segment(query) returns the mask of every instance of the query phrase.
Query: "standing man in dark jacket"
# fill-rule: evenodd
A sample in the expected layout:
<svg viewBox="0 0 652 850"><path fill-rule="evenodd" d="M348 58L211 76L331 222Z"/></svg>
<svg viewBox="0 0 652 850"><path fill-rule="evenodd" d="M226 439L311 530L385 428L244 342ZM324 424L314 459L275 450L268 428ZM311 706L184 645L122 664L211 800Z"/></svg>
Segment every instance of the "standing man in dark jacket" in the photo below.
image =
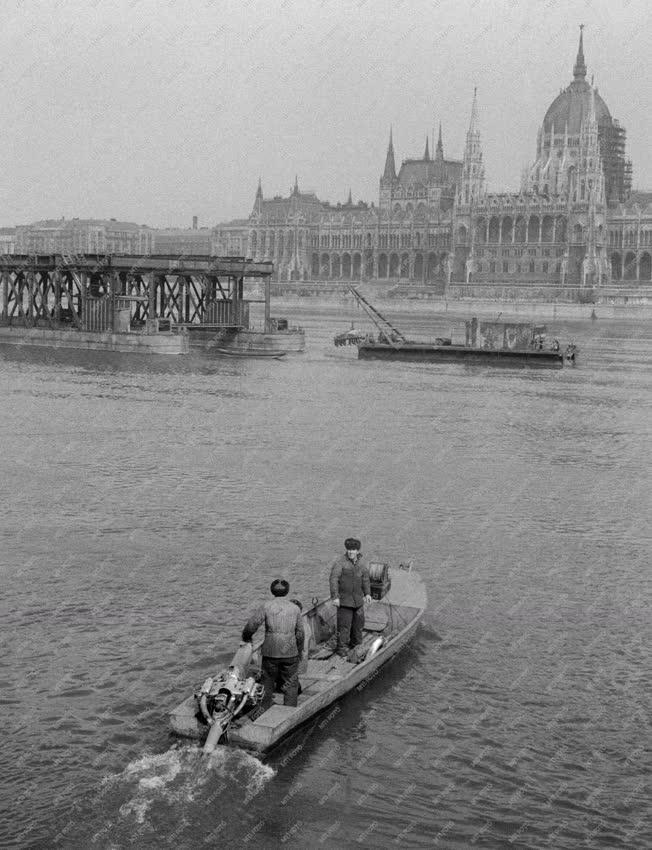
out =
<svg viewBox="0 0 652 850"><path fill-rule="evenodd" d="M284 695L284 706L297 706L299 682L298 671L305 640L301 609L294 603L286 598L290 587L288 582L278 578L272 583L270 588L274 598L264 603L254 612L246 624L242 633L242 641L249 642L258 628L265 623L265 638L262 647L262 677L261 682L264 688L264 694L261 706L263 711L270 707L277 687Z"/></svg>
<svg viewBox="0 0 652 850"><path fill-rule="evenodd" d="M360 541L354 538L347 538L344 544L346 552L336 560L332 567L330 575L330 593L332 601L337 608L337 642L336 653L342 657L347 657L348 650L357 647L362 641L362 631L364 627L364 603L372 601L370 594L370 578L367 562L360 553L361 545Z"/></svg>

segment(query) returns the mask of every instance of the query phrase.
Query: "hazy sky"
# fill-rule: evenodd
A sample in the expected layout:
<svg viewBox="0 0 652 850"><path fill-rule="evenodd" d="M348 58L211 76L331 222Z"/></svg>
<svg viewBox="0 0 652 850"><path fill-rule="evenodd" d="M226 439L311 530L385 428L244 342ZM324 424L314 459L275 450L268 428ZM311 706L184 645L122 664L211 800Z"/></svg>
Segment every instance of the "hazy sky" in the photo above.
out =
<svg viewBox="0 0 652 850"><path fill-rule="evenodd" d="M495 190L518 188L522 166L534 158L537 130L552 99L571 81L580 23L585 23L585 62L610 110L627 129L636 187L652 189L652 76L649 57L650 17L646 0L303 0L57 0L38 2L3 0L0 45L4 115L0 137L0 224L13 225L47 217L115 217L155 226L188 225L196 214L202 226L250 214L259 175L266 195L287 194L297 173L301 189L312 189L322 200L345 201L350 186L354 200L376 201L391 123L397 160L422 155L426 136L442 120L445 156L461 159L474 85L478 86L480 124L488 185Z"/></svg>

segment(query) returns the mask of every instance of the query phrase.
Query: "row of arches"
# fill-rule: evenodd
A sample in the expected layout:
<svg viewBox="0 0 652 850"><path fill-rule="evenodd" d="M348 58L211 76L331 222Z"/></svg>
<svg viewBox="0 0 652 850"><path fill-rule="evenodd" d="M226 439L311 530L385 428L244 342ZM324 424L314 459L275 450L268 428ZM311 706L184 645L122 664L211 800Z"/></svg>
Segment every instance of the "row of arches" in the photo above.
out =
<svg viewBox="0 0 652 850"><path fill-rule="evenodd" d="M247 250L252 256L281 257L285 254L292 254L295 247L300 251L305 247L333 250L347 249L360 250L379 248L446 248L450 241L450 233L440 227L437 231L426 227L420 230L410 228L399 231L376 230L356 233L324 232L313 233L306 235L300 230L296 236L294 230L254 230L249 233Z"/></svg>
<svg viewBox="0 0 652 850"><path fill-rule="evenodd" d="M348 254L319 253L313 252L311 259L311 273L313 278L326 279L360 279L363 271L365 278L372 279L402 278L417 280L433 280L446 275L448 271L449 254L445 252L414 253L382 252L375 254L368 252L364 257L359 253Z"/></svg>
<svg viewBox="0 0 652 850"><path fill-rule="evenodd" d="M530 242L565 243L567 236L567 219L562 216L544 216L532 215L528 217L520 216L514 217L506 216L478 217L474 223L475 242L484 243L509 244ZM468 233L466 226L462 225L457 230L457 244L463 244L467 241Z"/></svg>
<svg viewBox="0 0 652 850"><path fill-rule="evenodd" d="M641 230L640 233L635 229L629 229L625 231L609 231L609 243L611 247L618 248L629 247L636 248L638 245L643 246L652 246L652 230Z"/></svg>
<svg viewBox="0 0 652 850"><path fill-rule="evenodd" d="M252 255L282 256L285 251L290 254L294 251L295 245L295 234L294 230L253 230L250 235L249 242L249 250ZM298 250L302 250L304 245L304 235L303 231L299 231L296 236L296 242Z"/></svg>
<svg viewBox="0 0 652 850"><path fill-rule="evenodd" d="M652 280L652 258L649 252L645 252L639 256L632 252L628 252L623 255L619 252L613 252L610 257L611 267L611 274L612 280L643 280L648 281Z"/></svg>
<svg viewBox="0 0 652 850"><path fill-rule="evenodd" d="M362 271L362 255L358 253L351 254L347 253L343 254L344 255L323 253L320 255L313 252L311 262L311 271L313 279L317 278L326 279L360 279ZM365 276L367 276L367 272L365 268Z"/></svg>

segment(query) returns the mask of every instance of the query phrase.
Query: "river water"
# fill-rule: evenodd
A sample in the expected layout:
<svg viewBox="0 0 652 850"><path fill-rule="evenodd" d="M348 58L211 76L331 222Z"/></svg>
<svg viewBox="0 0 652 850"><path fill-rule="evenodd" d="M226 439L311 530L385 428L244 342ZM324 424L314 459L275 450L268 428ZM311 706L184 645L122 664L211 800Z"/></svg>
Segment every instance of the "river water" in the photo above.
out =
<svg viewBox="0 0 652 850"><path fill-rule="evenodd" d="M0 847L164 847L648 848L652 845L650 763L652 700L651 572L652 325L641 322L557 323L553 331L563 344L572 337L581 349L577 365L560 371L359 361L332 345L332 335L348 328L351 317L343 305L306 305L289 314L307 329L307 351L281 360L162 358L4 348L0 351L2 520L0 557L2 584ZM225 748L204 760L195 745L171 737L165 714L231 655L250 607L267 596L271 578L285 576L300 599L326 595L329 566L349 534L361 538L366 553L396 563L410 557L427 582L430 607L414 641L381 675L306 726L264 759ZM447 332L451 319L437 320L423 310L394 314L402 329L432 337Z"/></svg>

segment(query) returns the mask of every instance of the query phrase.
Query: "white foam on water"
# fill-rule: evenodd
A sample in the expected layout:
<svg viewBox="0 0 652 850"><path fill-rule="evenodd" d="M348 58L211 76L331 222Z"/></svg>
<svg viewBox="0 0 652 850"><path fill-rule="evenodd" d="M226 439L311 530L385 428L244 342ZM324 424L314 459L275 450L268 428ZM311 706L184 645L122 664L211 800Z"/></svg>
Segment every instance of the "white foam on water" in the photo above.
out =
<svg viewBox="0 0 652 850"><path fill-rule="evenodd" d="M225 788L239 789L247 803L261 791L275 775L274 769L264 764L254 756L240 750L218 746L207 758L198 746L176 746L163 753L145 755L129 763L123 771L105 778L103 782L133 786L131 796L119 809L119 814L125 818L133 816L138 824L143 824L152 805L161 801L169 805L195 802L199 790L208 784L214 784L216 774L223 779Z"/></svg>
<svg viewBox="0 0 652 850"><path fill-rule="evenodd" d="M132 813L138 824L143 824L145 821L146 814L151 805L154 800L138 800L135 798L120 806L119 813L121 817L126 817Z"/></svg>
<svg viewBox="0 0 652 850"><path fill-rule="evenodd" d="M245 793L245 801L249 802L252 798L262 791L269 781L276 775L276 771L270 766L266 765L253 755L243 750L218 747L208 756L208 770L215 772L241 787ZM206 778L210 775L207 771Z"/></svg>

